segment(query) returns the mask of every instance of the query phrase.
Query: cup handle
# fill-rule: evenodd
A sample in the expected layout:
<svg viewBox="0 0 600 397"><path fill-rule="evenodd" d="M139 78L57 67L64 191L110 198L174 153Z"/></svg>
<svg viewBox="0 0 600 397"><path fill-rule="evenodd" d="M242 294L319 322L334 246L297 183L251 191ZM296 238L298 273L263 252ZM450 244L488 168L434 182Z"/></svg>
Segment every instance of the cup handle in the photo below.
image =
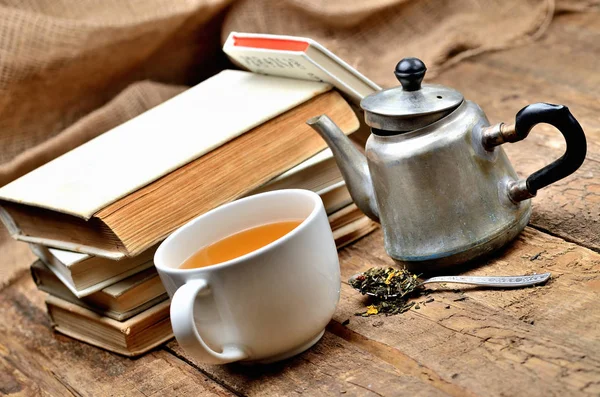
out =
<svg viewBox="0 0 600 397"><path fill-rule="evenodd" d="M210 289L208 284L205 280L199 279L189 281L177 289L172 299L170 313L172 326L175 337L182 348L195 359L201 362L209 364L224 364L233 362L248 358L248 354L241 347L229 344L222 347L222 352L217 352L210 348L203 340L198 331L194 318L194 307L197 295L210 293Z"/></svg>

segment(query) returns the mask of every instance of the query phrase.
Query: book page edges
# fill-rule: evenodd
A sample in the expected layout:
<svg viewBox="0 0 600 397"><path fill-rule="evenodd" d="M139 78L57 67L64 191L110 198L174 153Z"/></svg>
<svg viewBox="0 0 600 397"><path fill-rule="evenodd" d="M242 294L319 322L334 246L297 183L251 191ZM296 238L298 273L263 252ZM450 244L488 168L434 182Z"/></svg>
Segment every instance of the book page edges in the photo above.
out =
<svg viewBox="0 0 600 397"><path fill-rule="evenodd" d="M154 266L151 266L146 269L135 273L124 279L108 286L103 289L102 292L116 299L120 297L124 294L137 287L143 284L148 282L153 279L159 277L158 274L154 268Z"/></svg>
<svg viewBox="0 0 600 397"><path fill-rule="evenodd" d="M169 318L170 306L169 300L160 303L122 322L98 314L92 311L57 297L47 295L45 302L52 321L52 326L55 330L89 343L126 355L138 355L164 342L172 337L172 331ZM90 323L88 327L92 327L94 322L99 327L121 334L126 345L131 344L135 346L135 340L127 340L132 335L139 335L152 328L165 327L165 335L149 344L134 350L102 341L92 335L85 335L78 332L75 328L84 328L84 323ZM58 324L55 319L55 310L71 317L75 329L69 329L67 324Z"/></svg>
<svg viewBox="0 0 600 397"><path fill-rule="evenodd" d="M75 297L71 299L76 299L80 302L70 301L65 297L55 294L50 288L46 288L43 285L38 287L38 289L49 294L55 295L60 298L83 307L88 310L95 312L100 315L107 317L116 321L123 322L160 303L168 299L168 294L166 293L152 299L133 309L123 312L113 310L96 308L88 305Z"/></svg>
<svg viewBox="0 0 600 397"><path fill-rule="evenodd" d="M154 265L153 261L148 261L126 271L98 283L94 285L80 290L78 297L84 297L98 291L102 290L135 274L142 271L153 267Z"/></svg>
<svg viewBox="0 0 600 397"><path fill-rule="evenodd" d="M52 327L55 331L85 343L128 357L133 357L141 355L170 340L174 337L173 333L171 332L142 348L132 351L113 345L107 344L98 340L69 329L54 323ZM167 319L162 321L168 321Z"/></svg>
<svg viewBox="0 0 600 397"><path fill-rule="evenodd" d="M77 252L79 253L84 252L89 255L98 256L108 259L115 260L120 260L126 257L125 253L118 251L105 250L96 247L83 244L67 242L62 240L29 236L23 234L19 232L19 233L10 235L15 239L21 241L59 249Z"/></svg>
<svg viewBox="0 0 600 397"><path fill-rule="evenodd" d="M329 148L327 148L294 167L273 179L267 183L272 183L278 181L283 180L292 176L310 167L316 167L332 158L333 158L333 154Z"/></svg>
<svg viewBox="0 0 600 397"><path fill-rule="evenodd" d="M154 306L163 301L167 300L168 296L166 292L156 296L128 310L111 309L107 307L97 306L94 300L88 302L87 297L83 300L76 297L72 293L54 274L42 261L38 259L30 267L31 275L39 290L47 293L69 302L83 307L99 314L121 322L126 320ZM110 286L99 292L99 294L106 294L106 290Z"/></svg>
<svg viewBox="0 0 600 397"><path fill-rule="evenodd" d="M56 265L43 261L47 266L77 298L83 298L96 292L97 292L141 271L145 270L155 265L151 260L138 266L88 287L79 290L75 288L74 283L62 274L55 266Z"/></svg>
<svg viewBox="0 0 600 397"><path fill-rule="evenodd" d="M29 244L32 251L65 286L78 298L82 298L89 295L111 286L121 281L142 271L152 268L154 264L152 258L136 266L88 287L78 289L75 285L71 271L71 266L75 265L82 262L76 262L70 265L66 264L62 261L60 256L55 255L56 250L50 249L44 246L37 244ZM69 254L70 252L59 250L63 253ZM139 281L134 285L138 285L141 282ZM125 288L122 293L127 292Z"/></svg>
<svg viewBox="0 0 600 397"><path fill-rule="evenodd" d="M90 310L52 295L48 295L45 300L46 306L55 306L61 309L75 314L91 322L99 323L108 326L125 334L130 333L133 328L141 325L143 329L151 325L157 321L149 322L149 320L156 316L160 319L169 317L170 300L164 301L133 317L123 322L120 322L110 318L105 317Z"/></svg>
<svg viewBox="0 0 600 397"><path fill-rule="evenodd" d="M259 114L249 117L254 120L241 127L232 125L233 130L226 133L216 140L190 155L164 160L165 166L158 171L141 171L148 174L137 183L126 184L122 183L120 187L113 188L114 192L105 191L101 195L94 191L101 188L93 183L93 177L86 182L83 178L75 179L74 190L80 193L87 183L92 189L87 198L74 195L72 199L65 191L72 187L66 182L54 188L56 195L40 195L38 191L46 189L39 184L48 179L48 173L54 173L61 167L54 165L58 160L67 163L80 154L90 150L90 144L102 147L109 139L106 136L133 125L142 129L147 120L155 116L157 110L164 113L165 105L173 107L173 103L190 91L202 85L202 83L122 124L24 176L0 188L0 200L47 209L89 220L95 213L127 195L155 181L165 175L215 149L244 133L331 89L330 84L289 79L282 77L265 76L246 72L228 70L230 75L240 74L253 75L237 77L238 81L248 80L245 87L262 87L262 97L271 95L280 97L275 110L265 107L273 104L273 100L265 105ZM12 234L19 235L13 228ZM60 248L67 248L61 244ZM297 86L298 90L291 88ZM268 86L274 87L268 90Z"/></svg>

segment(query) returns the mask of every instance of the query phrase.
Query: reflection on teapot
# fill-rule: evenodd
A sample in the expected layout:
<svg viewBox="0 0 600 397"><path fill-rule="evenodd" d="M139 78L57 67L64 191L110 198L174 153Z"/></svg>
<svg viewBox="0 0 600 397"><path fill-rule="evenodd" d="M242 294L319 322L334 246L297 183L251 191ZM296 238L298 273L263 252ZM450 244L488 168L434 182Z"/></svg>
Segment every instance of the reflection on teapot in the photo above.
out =
<svg viewBox="0 0 600 397"><path fill-rule="evenodd" d="M366 158L325 114L307 121L324 139L333 152L354 201L365 214L382 225L386 251L395 260L416 271L429 271L441 266L462 263L493 251L516 237L527 225L531 212L531 199L538 190L571 174L581 166L586 154L586 141L582 128L565 106L538 103L527 106L517 113L515 124L490 125L484 113L478 105L463 98L461 92L439 85L421 84L426 70L424 63L415 58L405 58L396 65L395 74L402 86L377 92L366 97L360 103L372 133L366 143ZM567 144L566 152L561 158L524 179L519 179L501 146L507 142L516 142L526 138L530 130L538 123L547 123L556 127L563 135Z"/></svg>

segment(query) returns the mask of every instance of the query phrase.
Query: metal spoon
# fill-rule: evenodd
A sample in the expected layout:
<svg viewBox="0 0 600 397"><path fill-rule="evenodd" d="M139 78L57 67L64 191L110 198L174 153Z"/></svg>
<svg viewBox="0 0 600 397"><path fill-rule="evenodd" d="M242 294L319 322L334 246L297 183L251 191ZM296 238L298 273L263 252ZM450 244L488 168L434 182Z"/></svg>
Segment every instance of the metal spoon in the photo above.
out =
<svg viewBox="0 0 600 397"><path fill-rule="evenodd" d="M502 288L511 288L528 286L545 283L550 277L552 273L545 273L541 274L512 276L445 276L433 277L423 281L418 285L422 285L432 283L455 283L475 285ZM362 274L354 274L349 280L349 283ZM385 298L393 298L398 296L400 294L386 295ZM376 294L370 293L366 294L372 296L377 296Z"/></svg>

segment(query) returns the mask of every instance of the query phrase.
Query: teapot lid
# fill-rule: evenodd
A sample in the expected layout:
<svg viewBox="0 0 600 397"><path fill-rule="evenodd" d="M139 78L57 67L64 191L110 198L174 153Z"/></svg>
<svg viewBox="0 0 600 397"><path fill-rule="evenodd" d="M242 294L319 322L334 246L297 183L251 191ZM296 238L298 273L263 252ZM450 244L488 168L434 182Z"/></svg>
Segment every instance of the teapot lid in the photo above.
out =
<svg viewBox="0 0 600 397"><path fill-rule="evenodd" d="M376 92L366 97L361 101L360 106L365 112L365 120L367 125L387 135L409 131L427 126L449 114L461 104L463 100L462 94L456 90L441 85L429 84L421 84L427 69L422 61L416 58L404 58L398 63L394 72L402 86Z"/></svg>

